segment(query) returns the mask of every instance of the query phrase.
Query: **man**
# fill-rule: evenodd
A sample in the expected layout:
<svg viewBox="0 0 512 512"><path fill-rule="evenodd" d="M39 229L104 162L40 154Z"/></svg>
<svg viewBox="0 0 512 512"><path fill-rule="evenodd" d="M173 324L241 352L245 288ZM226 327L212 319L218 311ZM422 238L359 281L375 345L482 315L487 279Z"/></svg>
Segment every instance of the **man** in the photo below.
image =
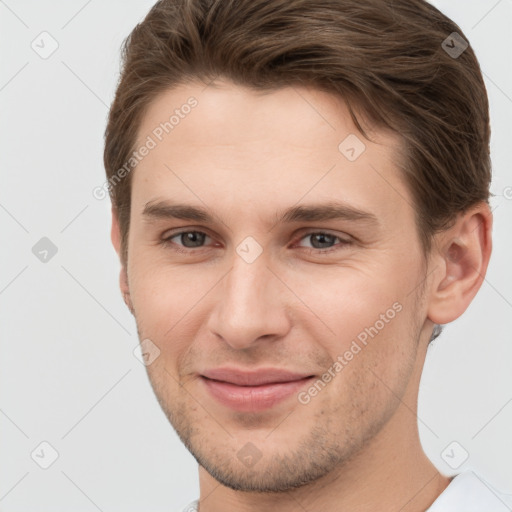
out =
<svg viewBox="0 0 512 512"><path fill-rule="evenodd" d="M460 28L423 0L241 0L170 0L158 2L125 42L123 69L106 130L105 163L113 208L112 240L121 262L120 284L125 301L135 317L150 380L163 411L199 465L200 499L184 510L207 512L278 510L285 511L508 511L502 499L470 472L451 478L439 473L421 449L416 416L419 383L428 345L446 324L462 315L482 284L490 257L492 216L488 204L490 176L488 102L478 63Z"/></svg>

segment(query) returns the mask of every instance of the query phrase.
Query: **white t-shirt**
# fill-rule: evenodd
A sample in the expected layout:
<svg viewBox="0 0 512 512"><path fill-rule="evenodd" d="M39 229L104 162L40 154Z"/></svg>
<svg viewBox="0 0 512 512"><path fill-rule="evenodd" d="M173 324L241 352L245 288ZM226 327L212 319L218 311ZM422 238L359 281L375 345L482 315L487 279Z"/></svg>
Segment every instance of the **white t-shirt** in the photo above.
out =
<svg viewBox="0 0 512 512"><path fill-rule="evenodd" d="M471 469L455 476L447 487L430 507L425 512L512 512L512 494L502 494L494 489L480 477L475 474ZM197 512L198 508L198 499L188 505L182 512Z"/></svg>
<svg viewBox="0 0 512 512"><path fill-rule="evenodd" d="M496 490L482 478L471 470L468 470L457 475L426 512L508 512L512 511L512 495L508 494L503 494Z"/></svg>

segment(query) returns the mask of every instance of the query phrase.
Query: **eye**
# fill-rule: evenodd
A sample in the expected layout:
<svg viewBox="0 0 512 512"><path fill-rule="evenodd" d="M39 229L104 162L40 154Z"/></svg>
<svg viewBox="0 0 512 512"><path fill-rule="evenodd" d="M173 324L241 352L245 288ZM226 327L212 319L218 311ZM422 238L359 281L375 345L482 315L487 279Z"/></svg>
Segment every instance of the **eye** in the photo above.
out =
<svg viewBox="0 0 512 512"><path fill-rule="evenodd" d="M167 244L171 244L183 247L188 249L199 248L203 246L206 241L212 239L206 233L198 231L181 231L183 232L176 233L162 240L162 243Z"/></svg>
<svg viewBox="0 0 512 512"><path fill-rule="evenodd" d="M299 241L298 245L313 252L330 252L341 248L352 243L350 239L342 239L341 237L325 232L312 232L303 236L300 241L309 240L310 244L309 246L303 246ZM337 244L340 247L336 247Z"/></svg>
<svg viewBox="0 0 512 512"><path fill-rule="evenodd" d="M300 247L309 252L317 254L323 254L342 249L353 243L349 238L345 239L331 233L318 231L320 232L311 232L306 234L301 237L295 247ZM178 252L195 252L194 249L200 249L212 244L213 239L202 231L191 230L178 232L165 237L161 241L162 245L166 246L170 246ZM307 245L308 240L310 245ZM303 245L305 241L306 245Z"/></svg>

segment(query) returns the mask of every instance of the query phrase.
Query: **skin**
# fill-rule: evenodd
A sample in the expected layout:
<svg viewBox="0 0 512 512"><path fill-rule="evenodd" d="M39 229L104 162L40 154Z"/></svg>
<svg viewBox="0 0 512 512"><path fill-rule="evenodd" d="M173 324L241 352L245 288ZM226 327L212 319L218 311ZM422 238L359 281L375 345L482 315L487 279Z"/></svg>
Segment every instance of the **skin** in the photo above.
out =
<svg viewBox="0 0 512 512"><path fill-rule="evenodd" d="M459 216L450 229L437 235L428 258L423 254L415 222L414 202L400 175L401 141L398 136L369 126L374 143L359 135L342 100L311 88L287 88L264 94L219 80L212 86L192 82L161 94L149 107L139 129L139 144L192 95L199 103L137 166L132 177L132 201L127 263L123 262L120 279L122 293L136 320L140 339L150 339L162 352L147 368L150 381L165 414L199 464L201 512L283 510L424 511L449 484L424 454L418 437L417 396L426 351L434 324L450 323L464 312L481 285L491 251L491 213L484 203ZM277 367L321 377L364 329L374 325L397 302L402 309L305 405L294 396L263 412L237 412L211 398L199 376L203 370L227 365L248 368ZM279 212L298 205L320 205L336 201L373 215L376 221L345 219L286 222L277 221ZM142 215L146 206L165 201L205 208L213 217L212 223ZM337 147L350 134L357 134L367 149L354 161L349 161ZM264 251L250 264L235 249L250 235ZM190 248L180 235L163 244L162 240L180 231L199 231L209 235ZM249 468L236 455L250 441L262 458ZM116 213L113 209L112 242L120 255L120 234ZM318 231L332 235L318 245Z"/></svg>

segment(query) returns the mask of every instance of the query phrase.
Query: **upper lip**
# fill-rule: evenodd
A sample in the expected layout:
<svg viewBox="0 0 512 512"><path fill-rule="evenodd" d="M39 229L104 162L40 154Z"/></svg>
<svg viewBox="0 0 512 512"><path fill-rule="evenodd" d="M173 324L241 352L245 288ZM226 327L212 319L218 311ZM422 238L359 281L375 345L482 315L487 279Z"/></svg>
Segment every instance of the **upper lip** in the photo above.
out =
<svg viewBox="0 0 512 512"><path fill-rule="evenodd" d="M294 372L282 369L270 368L265 368L257 370L244 370L232 368L217 368L204 371L201 375L210 379L221 381L243 386L253 386L274 383L287 382L299 380L312 376L311 374Z"/></svg>

